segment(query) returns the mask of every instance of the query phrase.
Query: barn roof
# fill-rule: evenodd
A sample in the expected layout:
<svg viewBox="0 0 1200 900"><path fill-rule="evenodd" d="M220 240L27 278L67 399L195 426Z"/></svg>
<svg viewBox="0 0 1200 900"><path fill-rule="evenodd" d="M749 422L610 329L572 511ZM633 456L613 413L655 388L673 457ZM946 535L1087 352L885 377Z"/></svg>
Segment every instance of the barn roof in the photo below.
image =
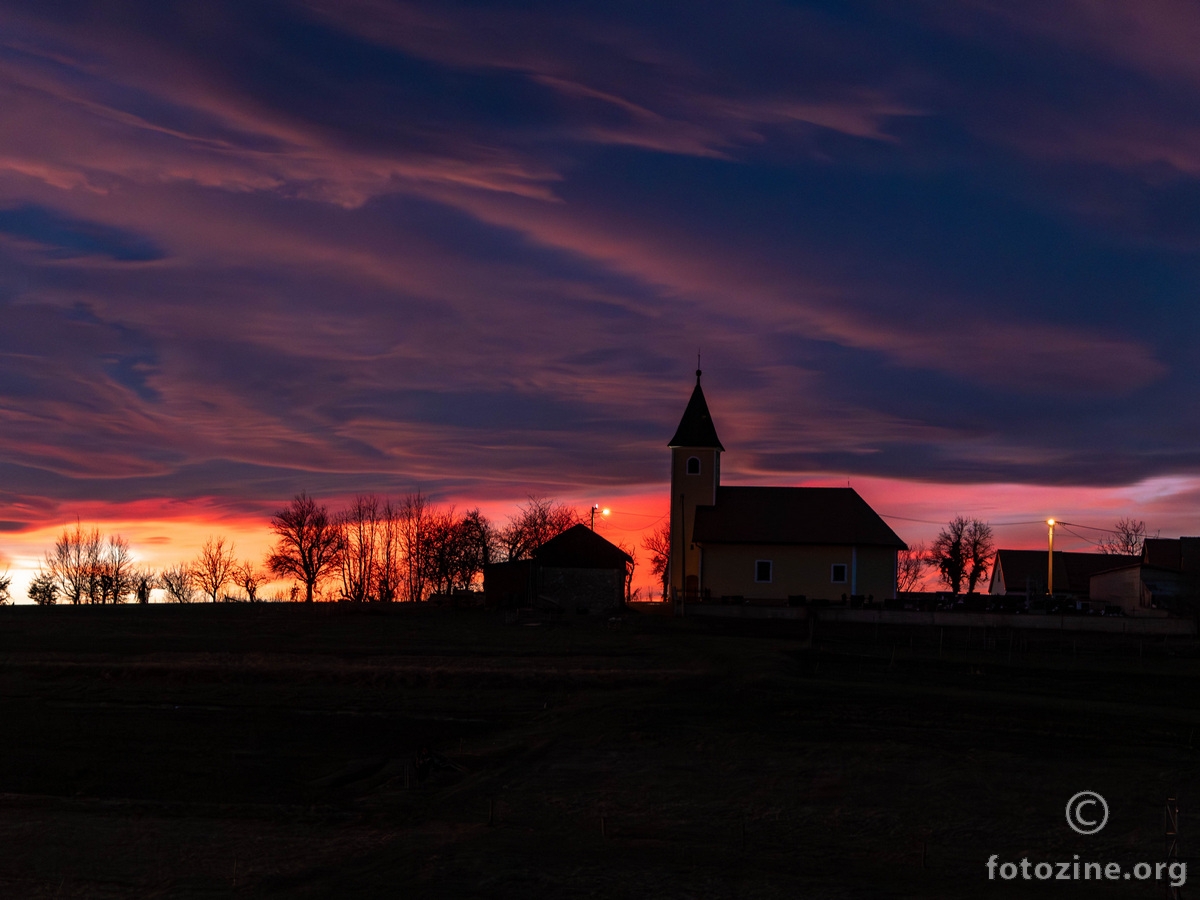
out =
<svg viewBox="0 0 1200 900"><path fill-rule="evenodd" d="M907 546L867 503L852 488L790 487L717 487L716 505L696 507L693 541L699 543L803 544L881 546L903 549Z"/></svg>
<svg viewBox="0 0 1200 900"><path fill-rule="evenodd" d="M626 563L632 561L628 554L583 524L577 524L541 545L534 552L534 557L540 565L558 568L625 569Z"/></svg>
<svg viewBox="0 0 1200 900"><path fill-rule="evenodd" d="M697 382L674 436L669 443L669 447L715 448L724 451L716 432L700 383L700 370L697 370Z"/></svg>

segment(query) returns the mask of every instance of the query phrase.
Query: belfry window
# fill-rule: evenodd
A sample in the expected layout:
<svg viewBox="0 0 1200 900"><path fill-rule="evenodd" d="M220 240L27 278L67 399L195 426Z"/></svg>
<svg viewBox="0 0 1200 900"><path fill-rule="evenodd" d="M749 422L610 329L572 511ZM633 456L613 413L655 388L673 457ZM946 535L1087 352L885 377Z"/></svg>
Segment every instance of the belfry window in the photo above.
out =
<svg viewBox="0 0 1200 900"><path fill-rule="evenodd" d="M699 457L688 457L686 465L686 473L689 475L699 475L701 471L701 465Z"/></svg>

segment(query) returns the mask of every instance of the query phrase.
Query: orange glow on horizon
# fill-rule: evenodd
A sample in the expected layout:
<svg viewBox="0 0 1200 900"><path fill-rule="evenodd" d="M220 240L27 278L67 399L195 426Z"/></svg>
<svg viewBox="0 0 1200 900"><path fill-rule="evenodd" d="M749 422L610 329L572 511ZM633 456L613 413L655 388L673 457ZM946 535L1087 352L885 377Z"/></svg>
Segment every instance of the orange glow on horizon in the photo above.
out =
<svg viewBox="0 0 1200 900"><path fill-rule="evenodd" d="M1034 549L1045 547L1046 510L1055 509L1057 549L1091 551L1101 532L1123 516L1145 520L1150 533L1165 536L1200 534L1200 478L1160 478L1112 488L1035 486L1010 484L955 485L853 476L848 481L907 543L928 543L955 514L979 518L993 526L997 548ZM223 536L234 542L237 558L262 562L271 546L270 514L286 501L261 503L262 514L229 510L217 499L191 502L150 500L118 505L78 504L79 519L85 526L96 524L104 535L119 534L129 540L138 562L157 568L193 559L208 536ZM667 485L643 485L629 492L605 491L607 515L595 516L596 532L635 553L637 560L633 586L646 598L657 597L658 589L651 574L642 538L667 518ZM74 524L75 514L22 531L0 535L0 571L7 565L14 579L11 592L15 602L26 603L28 586L45 553L65 528ZM526 500L527 493L510 499L475 502L462 495L437 502L460 511L476 507L496 525L502 527ZM845 475L792 479L793 484L816 486L846 486ZM583 512L593 507L594 490L556 499ZM343 508L350 498L319 497L332 511ZM286 582L274 582L264 587L265 596L288 587ZM727 482L742 482L733 475Z"/></svg>

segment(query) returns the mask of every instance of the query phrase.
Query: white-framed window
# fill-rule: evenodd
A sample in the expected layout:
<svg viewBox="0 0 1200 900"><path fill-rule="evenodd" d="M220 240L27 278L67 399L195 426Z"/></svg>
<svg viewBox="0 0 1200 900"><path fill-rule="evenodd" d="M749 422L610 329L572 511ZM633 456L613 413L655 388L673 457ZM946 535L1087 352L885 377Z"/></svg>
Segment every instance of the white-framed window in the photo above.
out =
<svg viewBox="0 0 1200 900"><path fill-rule="evenodd" d="M701 472L701 463L699 458L694 456L688 458L686 465L686 473L689 475L699 475Z"/></svg>
<svg viewBox="0 0 1200 900"><path fill-rule="evenodd" d="M833 564L831 567L831 583L844 584L847 582L847 565L843 564Z"/></svg>
<svg viewBox="0 0 1200 900"><path fill-rule="evenodd" d="M771 583L773 579L773 562L770 560L756 560L755 565L755 582L760 583Z"/></svg>

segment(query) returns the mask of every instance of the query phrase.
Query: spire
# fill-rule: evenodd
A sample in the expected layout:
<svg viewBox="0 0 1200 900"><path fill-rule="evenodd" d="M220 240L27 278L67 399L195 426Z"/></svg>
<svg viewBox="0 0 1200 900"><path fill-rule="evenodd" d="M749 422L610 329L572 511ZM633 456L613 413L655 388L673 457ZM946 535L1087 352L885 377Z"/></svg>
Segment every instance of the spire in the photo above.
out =
<svg viewBox="0 0 1200 900"><path fill-rule="evenodd" d="M696 373L696 384L675 434L669 443L668 447L683 447L714 448L724 451L716 432L700 383L701 371L698 367Z"/></svg>

